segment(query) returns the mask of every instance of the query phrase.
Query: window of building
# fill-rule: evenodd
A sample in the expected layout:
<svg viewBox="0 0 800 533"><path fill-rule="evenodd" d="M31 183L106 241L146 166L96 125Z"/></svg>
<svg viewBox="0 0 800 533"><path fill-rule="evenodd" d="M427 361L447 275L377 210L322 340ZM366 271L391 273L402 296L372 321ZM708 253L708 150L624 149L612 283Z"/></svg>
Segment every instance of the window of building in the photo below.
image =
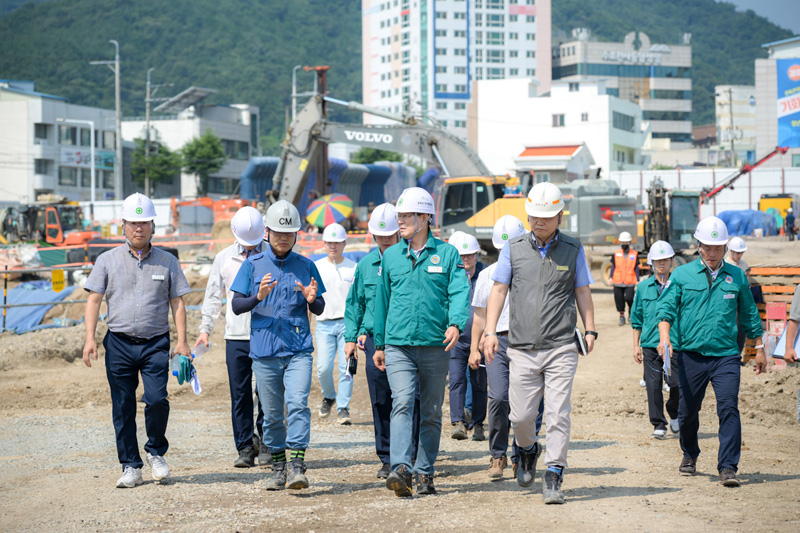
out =
<svg viewBox="0 0 800 533"><path fill-rule="evenodd" d="M578 92L579 90L579 83L577 82L570 82L569 85L569 92Z"/></svg>
<svg viewBox="0 0 800 533"><path fill-rule="evenodd" d="M644 120L658 120L681 121L691 120L691 112L673 111L668 111L649 110L643 111L642 118Z"/></svg>
<svg viewBox="0 0 800 533"><path fill-rule="evenodd" d="M447 12L439 11L437 11L436 14L436 19L438 19L442 20L447 19Z"/></svg>
<svg viewBox="0 0 800 533"><path fill-rule="evenodd" d="M526 51L526 57L529 58L535 58L535 51L531 50L527 50L529 51Z"/></svg>
<svg viewBox="0 0 800 533"><path fill-rule="evenodd" d="M518 51L516 50L513 50L509 51L509 57L512 58L517 58L518 56Z"/></svg>
<svg viewBox="0 0 800 533"><path fill-rule="evenodd" d="M519 70L516 68L512 68L510 69L509 70L509 76L518 76L519 74Z"/></svg>
<svg viewBox="0 0 800 533"><path fill-rule="evenodd" d="M208 182L208 190L210 193L223 194L232 194L237 180L231 178L209 177Z"/></svg>
<svg viewBox="0 0 800 533"><path fill-rule="evenodd" d="M487 79L492 80L501 79L505 79L504 68L487 68Z"/></svg>
<svg viewBox="0 0 800 533"><path fill-rule="evenodd" d="M80 128L80 146L91 146L91 129L87 128Z"/></svg>
<svg viewBox="0 0 800 533"><path fill-rule="evenodd" d="M78 169L70 167L59 167L59 177L58 179L59 185L68 186L77 186L77 179L78 181L77 173Z"/></svg>
<svg viewBox="0 0 800 533"><path fill-rule="evenodd" d="M511 23L518 22L518 15L509 15L509 22Z"/></svg>
<svg viewBox="0 0 800 533"><path fill-rule="evenodd" d="M447 55L447 49L445 48L436 48L435 51L435 55L439 56L443 56Z"/></svg>
<svg viewBox="0 0 800 533"><path fill-rule="evenodd" d="M402 81L405 82L409 81L410 77L408 68L402 70Z"/></svg>
<svg viewBox="0 0 800 533"><path fill-rule="evenodd" d="M518 4L518 0L510 0L508 1L509 5L516 5Z"/></svg>
<svg viewBox="0 0 800 533"><path fill-rule="evenodd" d="M77 145L77 128L72 126L59 125L59 136L60 144L69 145Z"/></svg>
<svg viewBox="0 0 800 533"><path fill-rule="evenodd" d="M529 15L527 15L526 18L526 22L529 23L535 23L535 16Z"/></svg>
<svg viewBox="0 0 800 533"><path fill-rule="evenodd" d="M466 67L461 66L459 67L454 67L454 70L455 74L466 74Z"/></svg>
<svg viewBox="0 0 800 533"><path fill-rule="evenodd" d="M564 127L564 114L553 114L552 117L552 127Z"/></svg>
<svg viewBox="0 0 800 533"><path fill-rule="evenodd" d="M487 50L487 63L504 63L504 50Z"/></svg>
<svg viewBox="0 0 800 533"><path fill-rule="evenodd" d="M455 49L454 50L454 55L457 56L466 56L466 49L461 48L457 48Z"/></svg>
<svg viewBox="0 0 800 533"><path fill-rule="evenodd" d="M455 105L455 110L465 110L466 108L466 103L460 102L456 102Z"/></svg>
<svg viewBox="0 0 800 533"><path fill-rule="evenodd" d="M394 54L394 58L395 60L399 59L399 53L395 52Z"/></svg>
<svg viewBox="0 0 800 533"><path fill-rule="evenodd" d="M800 167L800 154L792 154L792 167Z"/></svg>
<svg viewBox="0 0 800 533"><path fill-rule="evenodd" d="M489 27L500 27L500 28L504 27L504 15L500 14L487 14L486 18L487 22L486 25Z"/></svg>
<svg viewBox="0 0 800 533"><path fill-rule="evenodd" d="M504 32L487 32L487 45L504 45Z"/></svg>
<svg viewBox="0 0 800 533"><path fill-rule="evenodd" d="M458 120L457 119L454 123L455 127L460 127L465 128L466 126L466 121Z"/></svg>
<svg viewBox="0 0 800 533"><path fill-rule="evenodd" d="M111 190L111 189L115 189L114 182L114 176L113 171L107 171L103 171L103 188Z"/></svg>
<svg viewBox="0 0 800 533"><path fill-rule="evenodd" d="M399 95L399 88L395 88L394 91L394 96Z"/></svg>
<svg viewBox="0 0 800 533"><path fill-rule="evenodd" d="M536 73L535 69L527 69L526 71L526 75L528 76L535 77Z"/></svg>
<svg viewBox="0 0 800 533"><path fill-rule="evenodd" d="M468 90L467 89L465 84L456 84L455 87L455 92L460 93L464 93Z"/></svg>
<svg viewBox="0 0 800 533"><path fill-rule="evenodd" d="M401 28L406 28L409 26L410 22L409 15L403 15L401 18L402 24Z"/></svg>
<svg viewBox="0 0 800 533"><path fill-rule="evenodd" d="M485 0L486 8L487 9L503 10L505 6L504 5L504 0Z"/></svg>
<svg viewBox="0 0 800 533"><path fill-rule="evenodd" d="M442 119L441 124L443 127L447 127L448 126L448 122L447 120L443 120Z"/></svg>
<svg viewBox="0 0 800 533"><path fill-rule="evenodd" d="M447 31L443 29L437 29L435 32L435 36L438 37L446 37L447 35Z"/></svg>
<svg viewBox="0 0 800 533"><path fill-rule="evenodd" d="M454 37L459 38L466 38L466 31L464 30L455 30L454 33Z"/></svg>
<svg viewBox="0 0 800 533"><path fill-rule="evenodd" d="M435 72L438 74L446 74L447 72L447 67L445 66L436 66Z"/></svg>
<svg viewBox="0 0 800 533"><path fill-rule="evenodd" d="M534 33L527 33L526 36L526 40L530 41L534 41L536 36L536 34Z"/></svg>
<svg viewBox="0 0 800 533"><path fill-rule="evenodd" d="M483 15L480 13L476 13L475 16L475 26L477 27L481 27L483 24Z"/></svg>
<svg viewBox="0 0 800 533"><path fill-rule="evenodd" d="M410 43L409 38L409 32L404 32L402 35L402 40L401 45L407 45Z"/></svg>
<svg viewBox="0 0 800 533"><path fill-rule="evenodd" d="M535 172L534 175L534 184L549 182L550 180L550 176L549 172Z"/></svg>
<svg viewBox="0 0 800 533"><path fill-rule="evenodd" d="M510 32L509 35L509 39L512 40L518 40L518 33L514 32Z"/></svg>
<svg viewBox="0 0 800 533"><path fill-rule="evenodd" d="M397 34L396 33L393 37L394 42L397 42L399 39L399 35Z"/></svg>
<svg viewBox="0 0 800 533"><path fill-rule="evenodd" d="M478 45L482 45L483 43L483 32L481 31L476 31L475 34L475 44Z"/></svg>
<svg viewBox="0 0 800 533"><path fill-rule="evenodd" d="M475 52L475 61L478 62L482 62L483 60L483 49L476 49Z"/></svg>
<svg viewBox="0 0 800 533"><path fill-rule="evenodd" d="M588 122L589 118L588 113L581 113L581 121L584 122Z"/></svg>
<svg viewBox="0 0 800 533"><path fill-rule="evenodd" d="M41 123L36 123L34 129L34 137L36 141L47 140L48 136L48 125Z"/></svg>
<svg viewBox="0 0 800 533"><path fill-rule="evenodd" d="M52 160L42 159L34 159L35 169L35 173L37 174L50 175L50 169L52 164Z"/></svg>
<svg viewBox="0 0 800 533"><path fill-rule="evenodd" d="M436 102L436 109L439 110L447 110L448 106L447 102Z"/></svg>
<svg viewBox="0 0 800 533"><path fill-rule="evenodd" d="M464 12L457 12L455 13L454 14L454 19L459 20L466 20L466 13Z"/></svg>
<svg viewBox="0 0 800 533"><path fill-rule="evenodd" d="M439 93L447 92L447 84L436 84L435 88L436 92L441 92Z"/></svg>
<svg viewBox="0 0 800 533"><path fill-rule="evenodd" d="M249 146L247 142L223 139L222 142L225 153L228 158L238 160L249 160Z"/></svg>
<svg viewBox="0 0 800 533"><path fill-rule="evenodd" d="M80 182L82 188L91 188L91 169L81 168L80 171Z"/></svg>
<svg viewBox="0 0 800 533"><path fill-rule="evenodd" d="M403 86L402 89L402 94L404 95L408 95L410 90L409 86Z"/></svg>
<svg viewBox="0 0 800 533"><path fill-rule="evenodd" d="M620 113L614 110L612 118L612 124L614 128L619 129L623 131L633 132L635 124L635 118L631 116Z"/></svg>
<svg viewBox="0 0 800 533"><path fill-rule="evenodd" d="M111 149L115 149L116 145L115 138L116 140L116 133L113 131L103 131L103 145L102 143L103 148Z"/></svg>
<svg viewBox="0 0 800 533"><path fill-rule="evenodd" d="M535 0L526 0L526 5L535 5Z"/></svg>

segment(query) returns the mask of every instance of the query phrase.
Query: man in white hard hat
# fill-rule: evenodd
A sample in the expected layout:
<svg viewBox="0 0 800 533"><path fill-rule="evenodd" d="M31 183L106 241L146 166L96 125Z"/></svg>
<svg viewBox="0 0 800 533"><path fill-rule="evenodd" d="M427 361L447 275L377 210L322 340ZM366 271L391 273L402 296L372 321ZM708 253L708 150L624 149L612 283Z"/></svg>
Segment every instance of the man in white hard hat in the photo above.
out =
<svg viewBox="0 0 800 533"><path fill-rule="evenodd" d="M169 446L165 435L169 416L167 389L170 355L169 312L171 308L177 332L177 343L172 356L191 355L186 336L186 311L182 296L191 290L176 258L168 252L152 246L150 242L154 233L156 213L152 200L137 192L124 200L121 213L126 243L99 255L84 287L89 294L85 312L86 338L83 354L83 362L91 368L91 357L98 358L95 336L101 303L105 294L108 310L108 331L104 339L106 372L110 388L118 457L123 469L123 475L117 482L117 488L131 488L143 483L141 458L136 434L137 390L140 373L144 389L143 397L145 424L148 440L144 447L154 480L165 480L171 475L164 457Z"/></svg>
<svg viewBox="0 0 800 533"><path fill-rule="evenodd" d="M450 414L452 427L451 438L458 440L468 439L468 431L473 430L472 440L481 441L486 440L483 422L486 417L488 397L486 370L485 366L479 366L468 371L472 395L472 415L469 421L465 419L465 408L467 393L467 372L470 353L474 310L471 305L469 319L455 346L451 351L449 372L450 380ZM470 285L470 302L479 275L486 266L478 260L479 244L475 236L456 230L447 241L459 251Z"/></svg>
<svg viewBox="0 0 800 533"><path fill-rule="evenodd" d="M638 252L630 248L632 237L628 231L622 231L618 238L621 248L615 252L611 265L611 269L609 277L609 284L613 284L616 309L619 314L619 326L626 325L625 310L627 303L629 315L633 303L635 288L639 279Z"/></svg>
<svg viewBox="0 0 800 533"><path fill-rule="evenodd" d="M631 313L631 325L633 329L634 360L643 366L647 392L649 419L654 428L651 438L662 440L666 438L667 420L664 415L664 405L662 389L662 378L669 388L669 396L666 406L670 419L668 424L673 434L679 431L678 415L679 393L677 357L670 357L669 373L664 371L664 358L658 352L659 335L656 308L657 302L669 280L675 253L670 244L664 241L658 241L652 244L646 260L653 270L653 275L640 283L637 289ZM674 349L679 349L677 330L673 329L670 335Z"/></svg>
<svg viewBox="0 0 800 533"><path fill-rule="evenodd" d="M666 350L677 356L680 390L679 415L680 442L683 456L679 469L681 475L694 476L700 450L698 440L699 414L708 383L713 383L719 421L719 449L717 467L722 485L735 488L740 484L737 473L741 450L741 424L738 403L741 368L736 340L737 316L748 337L758 343L754 370L758 374L765 370L767 363L761 338L763 331L760 317L743 271L723 261L728 238L727 228L720 218L709 216L699 222L694 235L698 242L700 259L676 268L657 304L656 312L659 322L659 355L663 356ZM671 341L671 328L676 325L679 331L680 349L674 352Z"/></svg>
<svg viewBox="0 0 800 533"><path fill-rule="evenodd" d="M346 339L345 352L348 357L358 358L357 347L365 352L365 371L372 407L376 452L382 464L376 476L380 479L386 479L391 471L390 446L390 425L393 402L391 389L385 370L381 370L376 367L373 358L375 352L374 335L374 319L376 291L383 255L387 249L399 242L399 229L394 206L387 202L376 207L371 214L367 227L378 245L357 264L354 281L348 294L345 312ZM415 459L419 438L419 387L417 386L413 410L412 437L412 464Z"/></svg>
<svg viewBox="0 0 800 533"><path fill-rule="evenodd" d="M269 490L302 489L310 486L306 476L305 453L310 441L310 410L308 406L313 364L313 346L308 311L319 316L325 308L324 294L325 288L314 262L292 251L302 223L298 210L286 200L279 200L270 206L265 216L268 242L262 253L249 257L241 266L231 287L234 295L231 305L235 314L251 313L250 355L264 417L262 445L267 447L272 456L272 476L266 479L265 488ZM287 468L286 449L290 450L291 467Z"/></svg>
<svg viewBox="0 0 800 533"><path fill-rule="evenodd" d="M508 462L507 452L510 426L509 387L509 360L507 355L509 320L509 305L507 296L497 324L498 351L490 363L485 364L488 386L488 405L489 444L491 457L488 474L490 479L494 481L501 479ZM480 272L475 286L472 303L474 313L469 364L471 370L480 368L483 361L482 342L486 320L486 310L492 286L491 278L498 263L494 263ZM499 252L508 241L525 233L525 227L519 219L511 215L504 215L493 226L492 244ZM515 439L512 445L511 459L513 466L513 473L516 478L519 455ZM535 423L537 436L542 424L544 404L542 399L539 406Z"/></svg>
<svg viewBox="0 0 800 533"><path fill-rule="evenodd" d="M319 410L320 418L327 418L330 414L332 406L336 404L339 424L351 425L349 405L353 389L353 379L347 375L347 358L345 354L345 304L348 292L354 280L356 265L354 261L343 256L347 236L345 228L336 222L325 227L322 239L328 256L314 262L326 288L325 309L316 319L317 370L323 398ZM338 393L333 379L334 361L338 367Z"/></svg>
<svg viewBox="0 0 800 533"><path fill-rule="evenodd" d="M233 467L245 468L254 466L256 456L261 466L266 466L272 458L265 446L261 449L259 436L263 430L263 412L259 402L257 419L254 427L253 385L252 362L250 358L250 314L235 315L230 304L233 299L232 284L242 264L248 257L261 253L264 241L265 227L261 213L250 205L237 210L231 220L231 229L236 242L219 252L215 257L207 284L202 310L200 333L194 346L195 349L202 344L208 349L210 335L221 312L223 293L227 299L224 334L226 350L226 361L231 399L231 414L234 442L238 455Z"/></svg>
<svg viewBox="0 0 800 533"><path fill-rule="evenodd" d="M788 236L788 240L791 242L795 240L795 236L797 232L796 222L792 207L787 208L787 213L784 220L785 224L786 230L785 230Z"/></svg>
<svg viewBox="0 0 800 533"><path fill-rule="evenodd" d="M454 247L432 236L429 229L435 210L432 195L422 188L414 187L405 190L398 199L396 211L401 236L405 241L389 248L383 256L377 289L374 324L376 351L374 357L375 367L386 371L393 398L390 439L391 471L385 485L401 498L412 495L412 418L417 386L419 382L420 412L419 448L413 470L417 477L417 495L434 494L434 465L438 454L441 432L442 405L449 364L449 352L455 345L469 318L469 285L460 256Z"/></svg>
<svg viewBox="0 0 800 533"><path fill-rule="evenodd" d="M543 477L543 500L547 505L564 503L564 493L561 486L567 461L570 433L571 391L583 335L576 329L577 319L576 306L586 330L585 339L586 353L591 352L598 334L594 329L594 311L590 287L592 281L581 242L559 231L565 205L560 188L548 182L535 185L530 191L525 204L531 232L509 240L501 252L492 278L494 282L489 299L484 337L484 355L489 365L498 349L497 326L509 288L513 284L509 302L510 319L508 357L510 361L509 396L511 422L520 453L517 480L522 487L532 485L539 453L535 422L542 395L546 396L545 410L547 422L545 470Z"/></svg>

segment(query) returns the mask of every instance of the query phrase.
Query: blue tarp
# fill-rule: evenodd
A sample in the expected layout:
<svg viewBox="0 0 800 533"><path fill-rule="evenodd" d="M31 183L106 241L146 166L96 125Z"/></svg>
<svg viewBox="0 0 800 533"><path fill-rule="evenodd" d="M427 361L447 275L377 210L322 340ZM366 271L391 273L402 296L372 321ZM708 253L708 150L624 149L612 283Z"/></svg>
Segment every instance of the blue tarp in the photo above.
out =
<svg viewBox="0 0 800 533"><path fill-rule="evenodd" d="M61 301L70 295L75 288L74 286L66 287L60 292L56 293L50 289L50 282L44 281L32 281L23 283L8 291L8 304L42 303L46 305L24 307L8 308L6 319L6 329L20 334L37 329L47 311L53 307L46 303Z"/></svg>
<svg viewBox="0 0 800 533"><path fill-rule="evenodd" d="M717 215L726 225L729 236L752 236L757 228L763 230L763 236L778 235L777 227L774 216L760 211L752 210L722 211L721 212Z"/></svg>

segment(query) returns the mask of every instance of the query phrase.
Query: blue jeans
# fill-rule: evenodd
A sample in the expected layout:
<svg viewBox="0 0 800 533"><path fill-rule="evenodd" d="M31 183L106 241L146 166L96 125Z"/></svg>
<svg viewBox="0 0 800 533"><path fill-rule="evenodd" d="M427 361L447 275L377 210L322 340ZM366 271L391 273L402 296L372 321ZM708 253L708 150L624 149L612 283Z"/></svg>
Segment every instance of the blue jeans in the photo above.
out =
<svg viewBox="0 0 800 533"><path fill-rule="evenodd" d="M347 366L347 360L344 353L345 339L344 341L345 325L343 318L336 320L316 321L316 330L317 364L318 375L323 397L327 399L336 399L337 409L348 409L353 389L353 380L346 380ZM334 360L338 365L338 392L337 394L333 378Z"/></svg>
<svg viewBox="0 0 800 533"><path fill-rule="evenodd" d="M165 435L169 416L169 402L167 398L167 383L169 375L169 334L160 335L140 344L133 343L109 330L102 343L106 350L105 359L106 372L111 394L113 423L115 430L118 459L123 468L127 466L141 468L143 464L138 447L136 424L137 404L136 392L141 372L144 391L142 401L145 405L144 412L145 426L148 440L143 449L154 455L164 456L169 446Z"/></svg>
<svg viewBox="0 0 800 533"><path fill-rule="evenodd" d="M684 455L696 460L700 453L698 440L699 414L708 384L711 383L716 397L719 429L718 471L728 467L737 472L741 453L741 423L738 402L741 369L739 355L720 357L707 357L695 352L678 351L678 374L680 387L679 408L680 444Z"/></svg>
<svg viewBox="0 0 800 533"><path fill-rule="evenodd" d="M417 379L419 383L420 428L419 435L419 446L413 472L432 475L440 444L442 421L442 406L449 365L449 355L443 347L431 346L398 346L386 345L386 373L392 392L392 408L390 430L390 448L391 466L393 470L403 466L412 471L412 423Z"/></svg>
<svg viewBox="0 0 800 533"><path fill-rule="evenodd" d="M278 453L288 448L292 450L306 450L310 440L310 411L308 401L312 376L313 357L310 353L283 357L253 358L252 369L255 375L259 399L264 413L263 442L271 453ZM288 436L284 416L284 401L288 415Z"/></svg>

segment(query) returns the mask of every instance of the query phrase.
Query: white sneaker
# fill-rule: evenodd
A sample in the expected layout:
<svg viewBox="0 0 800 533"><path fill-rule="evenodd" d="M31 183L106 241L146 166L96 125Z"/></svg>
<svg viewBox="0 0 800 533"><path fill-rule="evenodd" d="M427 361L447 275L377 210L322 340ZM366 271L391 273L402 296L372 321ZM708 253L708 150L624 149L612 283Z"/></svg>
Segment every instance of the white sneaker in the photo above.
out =
<svg viewBox="0 0 800 533"><path fill-rule="evenodd" d="M157 480L166 479L170 477L170 473L169 468L165 460L162 456L152 455L148 451L147 456L147 462L151 467L153 478Z"/></svg>
<svg viewBox="0 0 800 533"><path fill-rule="evenodd" d="M664 391L668 393L670 392L670 386L665 383L664 382L663 389Z"/></svg>
<svg viewBox="0 0 800 533"><path fill-rule="evenodd" d="M642 387L646 387L646 382L643 377L639 382L639 386Z"/></svg>
<svg viewBox="0 0 800 533"><path fill-rule="evenodd" d="M117 481L116 486L118 488L132 488L143 483L142 471L141 468L135 468L127 465L124 469L122 477Z"/></svg>
<svg viewBox="0 0 800 533"><path fill-rule="evenodd" d="M669 424L670 428L673 433L678 433L679 431L679 423L677 419L670 419L670 423Z"/></svg>
<svg viewBox="0 0 800 533"><path fill-rule="evenodd" d="M651 436L651 438L660 440L664 440L666 436L666 430L664 429L656 429Z"/></svg>

